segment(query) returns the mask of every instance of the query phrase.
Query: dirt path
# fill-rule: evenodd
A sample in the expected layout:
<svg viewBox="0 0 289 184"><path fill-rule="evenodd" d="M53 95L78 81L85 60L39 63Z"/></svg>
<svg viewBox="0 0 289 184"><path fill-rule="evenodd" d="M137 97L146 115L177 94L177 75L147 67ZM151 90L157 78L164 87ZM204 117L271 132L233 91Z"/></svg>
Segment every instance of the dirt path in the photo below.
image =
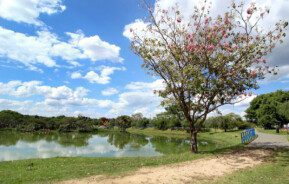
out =
<svg viewBox="0 0 289 184"><path fill-rule="evenodd" d="M289 142L287 139L286 135L279 135L269 134L265 133L257 132L258 136L258 138L248 145L249 147L264 148L289 148Z"/></svg>
<svg viewBox="0 0 289 184"><path fill-rule="evenodd" d="M103 176L96 176L82 179L78 180L72 180L59 183L62 184L95 184L99 183L104 184L127 184L131 183L136 184L157 184L168 183L172 184L187 183L198 183L207 181L215 179L222 176L233 172L237 170L255 166L263 162L266 157L270 155L270 151L260 150L246 150L229 154L207 158L200 159L193 161L157 167L147 168L142 168L132 174L120 177L116 177L112 178Z"/></svg>

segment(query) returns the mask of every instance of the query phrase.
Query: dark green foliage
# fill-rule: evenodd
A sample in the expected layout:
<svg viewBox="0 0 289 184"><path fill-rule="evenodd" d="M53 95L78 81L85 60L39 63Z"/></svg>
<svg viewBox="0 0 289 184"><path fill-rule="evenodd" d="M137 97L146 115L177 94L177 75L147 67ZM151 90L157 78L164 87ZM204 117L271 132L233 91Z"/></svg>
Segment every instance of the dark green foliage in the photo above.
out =
<svg viewBox="0 0 289 184"><path fill-rule="evenodd" d="M82 116L74 117L67 117L63 116L53 117L47 117L35 116L23 115L17 112L6 110L0 112L0 129L15 129L21 131L29 132L42 131L51 131L70 132L74 131L83 132L91 132L96 130L95 126L96 127L100 122L97 120Z"/></svg>
<svg viewBox="0 0 289 184"><path fill-rule="evenodd" d="M151 120L153 121L151 122L153 126L154 127L160 130L164 130L168 129L167 119L168 120L170 120L165 117L157 117Z"/></svg>
<svg viewBox="0 0 289 184"><path fill-rule="evenodd" d="M135 126L138 128L145 129L143 128L147 128L150 122L151 121L147 118L143 118L135 122Z"/></svg>
<svg viewBox="0 0 289 184"><path fill-rule="evenodd" d="M280 103L277 107L277 113L281 115L282 117L288 121L289 119L289 101L288 101L286 102L285 102L281 104Z"/></svg>
<svg viewBox="0 0 289 184"><path fill-rule="evenodd" d="M169 105L171 106L166 106L165 109L166 111L157 115L156 117L151 120L151 122L152 126L160 130L175 129L183 129L188 128L188 124L181 110L175 105Z"/></svg>
<svg viewBox="0 0 289 184"><path fill-rule="evenodd" d="M276 126L277 128L282 126L283 124L287 124L289 121L289 91L284 91L280 90L275 92L266 94L260 95L253 100L250 104L250 106L246 111L246 116L245 116L248 121L256 124L265 128L266 129L270 129Z"/></svg>
<svg viewBox="0 0 289 184"><path fill-rule="evenodd" d="M22 115L19 113L13 111L7 110L5 110L0 112L0 128L16 128L17 126L21 126L23 123L23 115Z"/></svg>
<svg viewBox="0 0 289 184"><path fill-rule="evenodd" d="M250 123L243 121L241 117L240 116L233 113L231 113L224 116L220 116L212 117L208 118L205 122L205 126L209 128L221 129L225 131L226 133L229 129L230 130L236 129L241 130L252 127Z"/></svg>
<svg viewBox="0 0 289 184"><path fill-rule="evenodd" d="M134 114L131 116L132 120L132 127L139 128L143 129L148 127L150 123L150 120L149 119L144 117L142 113L137 113L135 114Z"/></svg>
<svg viewBox="0 0 289 184"><path fill-rule="evenodd" d="M126 129L131 127L132 122L132 118L129 116L124 115L122 116L117 117L115 123L116 121L116 126L120 128L121 131L125 131Z"/></svg>

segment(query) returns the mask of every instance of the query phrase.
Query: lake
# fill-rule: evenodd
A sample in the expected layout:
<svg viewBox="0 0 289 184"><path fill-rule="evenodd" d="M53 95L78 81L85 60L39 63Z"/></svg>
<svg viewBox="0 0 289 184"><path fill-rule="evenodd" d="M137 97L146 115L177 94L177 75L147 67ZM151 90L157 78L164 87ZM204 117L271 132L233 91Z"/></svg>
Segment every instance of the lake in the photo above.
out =
<svg viewBox="0 0 289 184"><path fill-rule="evenodd" d="M160 156L165 154L180 153L189 150L189 141L183 139L162 137L138 135L139 134L132 134L125 132L109 132L87 133L51 133L47 134L43 133L23 133L12 131L0 131L0 161L6 161L26 159L37 158L66 157L128 157L137 156L141 157L146 156Z"/></svg>

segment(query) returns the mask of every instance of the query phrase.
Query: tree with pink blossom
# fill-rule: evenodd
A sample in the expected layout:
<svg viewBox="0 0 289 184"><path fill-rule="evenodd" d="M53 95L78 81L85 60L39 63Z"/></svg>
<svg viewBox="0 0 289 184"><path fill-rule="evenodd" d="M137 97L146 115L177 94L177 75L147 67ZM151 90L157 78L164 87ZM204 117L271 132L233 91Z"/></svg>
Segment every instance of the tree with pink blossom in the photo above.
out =
<svg viewBox="0 0 289 184"><path fill-rule="evenodd" d="M184 17L179 9L178 4L168 9L161 9L158 5L153 9L147 6L150 17L147 28L142 33L132 29L130 30L133 35L131 46L133 51L143 59L143 67L152 75L162 78L166 86L164 90L155 91L164 98L163 105L170 104L177 105L184 115L189 124L191 137L191 151L195 153L198 152L197 141L197 135L199 130L197 125L205 121L209 113L215 111L221 106L238 102L240 98L249 95L249 90L258 88L258 80L263 79L267 73L276 74L276 69L269 67L265 56L270 53L278 43L282 43L285 36L284 32L288 24L286 21L280 21L275 24L272 30L263 29L260 22L270 13L269 9L259 8L253 3L248 6L243 3L238 4L233 3L223 15L212 17L210 12L211 4L205 1L203 6L194 8L190 17Z"/></svg>

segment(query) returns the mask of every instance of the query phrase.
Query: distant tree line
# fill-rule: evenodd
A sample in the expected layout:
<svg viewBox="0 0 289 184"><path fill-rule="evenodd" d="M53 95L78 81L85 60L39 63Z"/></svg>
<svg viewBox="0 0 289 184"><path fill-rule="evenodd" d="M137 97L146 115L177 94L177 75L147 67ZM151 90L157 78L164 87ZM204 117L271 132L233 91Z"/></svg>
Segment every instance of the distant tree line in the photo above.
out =
<svg viewBox="0 0 289 184"><path fill-rule="evenodd" d="M96 126L99 122L99 120L86 117L82 116L74 117L67 117L63 116L53 117L45 117L37 116L23 115L17 112L9 110L5 110L0 112L0 129L15 129L21 131L31 132L38 131L49 131L56 130L60 132L70 132L74 131L83 132L91 132L96 130Z"/></svg>
<svg viewBox="0 0 289 184"><path fill-rule="evenodd" d="M78 132L92 132L101 129L111 129L117 127L120 131L124 131L128 128L133 127L142 129L152 127L161 130L173 129L174 130L189 130L189 125L182 111L175 105L171 105L166 107L165 106L165 111L156 115L155 117L150 119L145 117L141 113L137 113L130 116L124 115L114 118L91 118L80 115L77 117L68 117L64 116L50 117L23 115L17 112L9 110L0 111L0 129L12 129L29 132L40 131ZM221 129L225 131L248 128L254 125L261 126L267 129L276 128L277 132L280 127L289 122L289 91L276 91L276 92L260 95L252 100L245 116L247 121L245 121L238 115L231 113L224 116L217 116L208 118L204 123L197 122L195 126L198 131L206 131L210 129Z"/></svg>
<svg viewBox="0 0 289 184"><path fill-rule="evenodd" d="M0 129L13 129L26 132L46 131L71 132L92 132L101 129L113 129L116 127L123 132L130 127L142 129L150 127L162 130L172 129L173 130L189 130L189 125L181 111L175 106L170 106L165 108L166 111L156 115L155 117L151 119L144 117L141 113L137 113L130 116L124 115L109 119L104 117L95 119L79 115L78 117L68 117L64 116L50 117L23 115L17 112L9 110L0 111ZM200 131L206 131L211 128L222 129L225 131L236 129L243 129L249 127L250 125L243 121L241 117L235 114L231 114L224 116L212 117L203 123L196 125Z"/></svg>
<svg viewBox="0 0 289 184"><path fill-rule="evenodd" d="M289 124L289 91L285 91L279 90L278 91L266 94L263 94L258 96L252 100L249 107L246 111L246 115L245 116L248 121L253 123L266 129L269 129L276 128L277 132L278 132L280 127L281 127L285 124Z"/></svg>

